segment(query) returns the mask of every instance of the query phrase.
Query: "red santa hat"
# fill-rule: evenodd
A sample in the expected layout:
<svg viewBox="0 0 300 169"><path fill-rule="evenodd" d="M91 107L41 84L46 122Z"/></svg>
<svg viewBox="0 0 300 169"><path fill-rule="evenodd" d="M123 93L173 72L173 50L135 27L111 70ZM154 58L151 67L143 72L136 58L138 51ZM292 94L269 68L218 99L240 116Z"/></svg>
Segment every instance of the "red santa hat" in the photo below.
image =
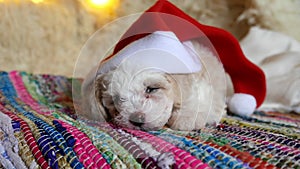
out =
<svg viewBox="0 0 300 169"><path fill-rule="evenodd" d="M116 66L128 55L135 59L138 64L144 63L147 66L157 66L162 63L161 68L170 73L182 73L195 72L201 70L201 65L199 60L193 56L193 49L184 44L191 40L197 40L201 44L209 46L209 42L213 46L223 65L226 72L230 75L234 88L235 94L229 102L229 109L233 112L238 114L247 115L251 114L255 108L261 105L264 100L266 93L266 85L265 76L262 70L252 63L245 57L237 40L231 34L224 30L214 27L201 24L197 21L189 16L172 4L166 0L158 0L155 4L146 11L140 17L127 31L116 45L111 56L105 59L104 64L102 64L101 73L104 73ZM148 50L157 51L165 51L159 53L166 57L160 57L154 54L147 56ZM139 58L136 53L143 52L143 59ZM166 65L164 61L168 61Z"/></svg>

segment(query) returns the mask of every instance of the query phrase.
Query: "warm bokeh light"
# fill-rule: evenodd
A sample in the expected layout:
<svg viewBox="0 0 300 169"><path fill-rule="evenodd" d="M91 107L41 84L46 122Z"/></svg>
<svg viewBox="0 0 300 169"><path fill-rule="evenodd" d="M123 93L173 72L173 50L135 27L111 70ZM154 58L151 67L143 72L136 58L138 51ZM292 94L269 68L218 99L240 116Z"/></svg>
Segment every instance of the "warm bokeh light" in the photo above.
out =
<svg viewBox="0 0 300 169"><path fill-rule="evenodd" d="M80 1L82 4L86 9L86 10L90 12L96 16L97 20L102 23L106 22L114 18L119 7L120 0L80 0Z"/></svg>
<svg viewBox="0 0 300 169"><path fill-rule="evenodd" d="M44 2L44 0L31 0L32 2L37 4L40 3Z"/></svg>
<svg viewBox="0 0 300 169"><path fill-rule="evenodd" d="M88 0L87 3L91 6L95 8L108 8L114 5L114 1L112 0Z"/></svg>

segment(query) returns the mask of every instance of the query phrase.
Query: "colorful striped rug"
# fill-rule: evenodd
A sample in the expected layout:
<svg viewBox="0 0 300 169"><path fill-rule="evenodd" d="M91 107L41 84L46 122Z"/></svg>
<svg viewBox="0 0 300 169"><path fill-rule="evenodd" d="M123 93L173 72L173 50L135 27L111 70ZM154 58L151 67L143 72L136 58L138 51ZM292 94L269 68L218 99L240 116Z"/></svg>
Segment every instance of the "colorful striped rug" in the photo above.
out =
<svg viewBox="0 0 300 169"><path fill-rule="evenodd" d="M107 123L96 124L77 119L72 98L72 80L79 84L81 79L73 79L61 76L45 75L34 75L23 72L12 71L14 72L0 72L0 168L16 169L32 168L53 169L64 168L89 168L93 169L100 168L172 168L176 169L197 168L205 169L210 168L236 168L279 168L300 169L300 115L295 113L266 112L260 111L247 118L238 117L233 115L227 115L218 126L190 132L176 131L167 128L157 131L146 132L117 127Z"/></svg>

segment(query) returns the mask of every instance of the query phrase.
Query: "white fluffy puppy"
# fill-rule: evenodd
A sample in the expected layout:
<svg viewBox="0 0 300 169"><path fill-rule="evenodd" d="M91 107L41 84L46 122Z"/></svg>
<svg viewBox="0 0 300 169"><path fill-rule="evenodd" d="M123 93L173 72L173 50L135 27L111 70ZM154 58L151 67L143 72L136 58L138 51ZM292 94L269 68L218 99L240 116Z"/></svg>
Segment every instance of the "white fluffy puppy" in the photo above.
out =
<svg viewBox="0 0 300 169"><path fill-rule="evenodd" d="M202 68L200 72L185 74L169 74L164 72L151 69L142 69L135 63L129 61L121 64L115 69L103 74L97 74L95 69L86 79L83 84L82 91L84 111L81 111L80 115L92 120L101 121L108 121L124 127L128 127L133 129L150 130L154 130L159 129L166 125L173 129L186 130L200 129L207 124L217 124L225 111L225 92L226 90L225 73L222 65L209 49L194 42L193 46L202 63Z"/></svg>

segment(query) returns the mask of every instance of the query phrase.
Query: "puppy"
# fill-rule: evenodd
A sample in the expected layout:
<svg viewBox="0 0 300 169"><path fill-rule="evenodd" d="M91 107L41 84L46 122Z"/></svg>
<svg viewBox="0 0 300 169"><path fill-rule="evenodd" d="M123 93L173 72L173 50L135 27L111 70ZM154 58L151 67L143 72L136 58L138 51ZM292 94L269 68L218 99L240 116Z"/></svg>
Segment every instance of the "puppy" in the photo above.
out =
<svg viewBox="0 0 300 169"><path fill-rule="evenodd" d="M125 62L115 69L105 74L97 74L97 68L91 72L84 81L82 88L82 95L83 111L79 115L92 120L103 122L108 121L124 127L143 130L155 130L160 129L166 125L173 129L182 130L191 130L203 128L207 124L215 124L219 122L222 116L225 111L226 81L224 69L216 56L207 48L192 41L193 46L201 61L203 66L201 72L186 74L170 74L156 70L140 68L136 63L129 62Z"/></svg>

